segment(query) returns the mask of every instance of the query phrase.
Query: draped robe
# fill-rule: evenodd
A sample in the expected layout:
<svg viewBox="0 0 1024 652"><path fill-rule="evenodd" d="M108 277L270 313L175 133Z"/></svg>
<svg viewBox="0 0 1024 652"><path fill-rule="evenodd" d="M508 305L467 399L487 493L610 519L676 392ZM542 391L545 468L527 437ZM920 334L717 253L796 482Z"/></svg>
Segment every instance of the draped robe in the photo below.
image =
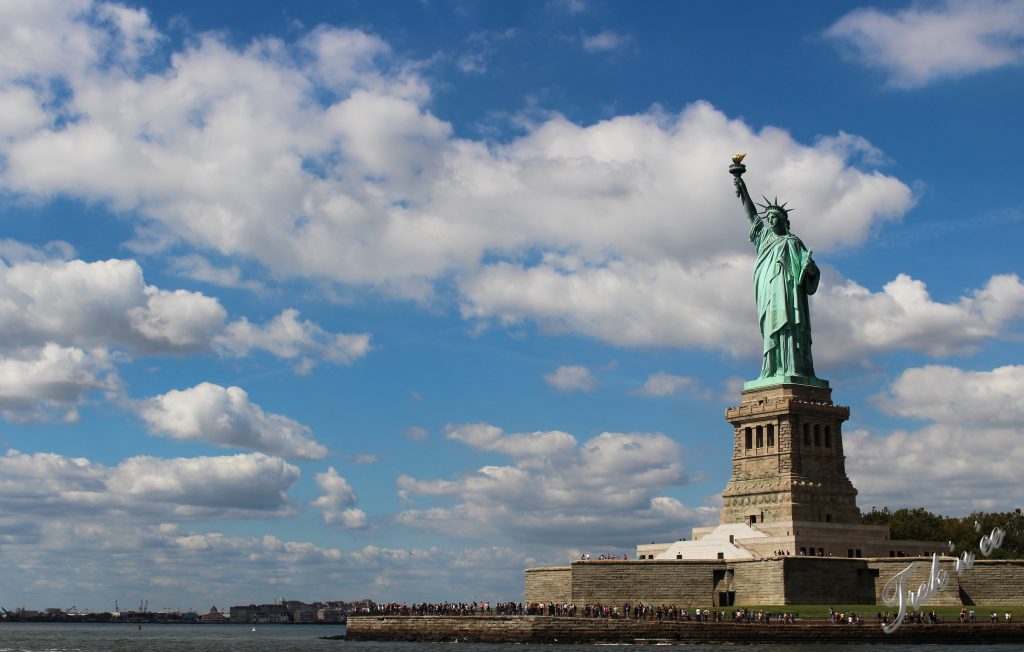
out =
<svg viewBox="0 0 1024 652"><path fill-rule="evenodd" d="M811 253L798 238L790 233L780 235L756 218L752 223L749 236L758 252L753 272L755 295L763 341L763 358L760 379L788 375L815 377L811 352L811 326L807 297L816 291L820 275L816 265L812 264Z"/></svg>

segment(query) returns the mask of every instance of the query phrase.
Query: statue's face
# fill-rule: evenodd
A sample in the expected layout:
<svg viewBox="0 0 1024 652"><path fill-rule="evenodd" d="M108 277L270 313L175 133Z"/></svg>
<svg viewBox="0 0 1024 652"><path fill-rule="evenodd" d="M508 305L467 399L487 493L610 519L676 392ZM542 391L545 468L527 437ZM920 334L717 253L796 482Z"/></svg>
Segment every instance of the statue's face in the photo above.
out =
<svg viewBox="0 0 1024 652"><path fill-rule="evenodd" d="M767 218L768 224L777 235L785 235L788 231L788 219L784 213L772 210L768 213Z"/></svg>

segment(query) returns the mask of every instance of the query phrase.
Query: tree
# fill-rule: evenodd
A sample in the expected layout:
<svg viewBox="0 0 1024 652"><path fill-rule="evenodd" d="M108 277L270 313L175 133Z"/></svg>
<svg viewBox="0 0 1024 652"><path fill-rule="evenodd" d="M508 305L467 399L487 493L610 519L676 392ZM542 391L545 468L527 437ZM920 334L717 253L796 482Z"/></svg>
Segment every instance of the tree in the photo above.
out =
<svg viewBox="0 0 1024 652"><path fill-rule="evenodd" d="M994 528L998 527L1006 531L1002 545L991 553L989 559L1019 559L1024 557L1024 514L1019 507L1011 512L992 513L976 512L966 516L958 517L936 515L922 508L902 508L891 512L887 506L879 510L873 506L872 511L862 515L862 523L873 525L888 525L892 539L902 539L948 541L954 544L953 555L967 551L976 554L978 559L986 558L980 554L979 544L982 536L990 534Z"/></svg>

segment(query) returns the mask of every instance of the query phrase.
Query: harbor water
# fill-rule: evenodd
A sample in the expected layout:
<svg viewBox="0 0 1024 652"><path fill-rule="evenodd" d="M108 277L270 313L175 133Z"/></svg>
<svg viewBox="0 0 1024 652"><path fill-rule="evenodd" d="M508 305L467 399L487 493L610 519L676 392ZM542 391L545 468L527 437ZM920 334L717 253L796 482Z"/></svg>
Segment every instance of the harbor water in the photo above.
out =
<svg viewBox="0 0 1024 652"><path fill-rule="evenodd" d="M666 649L666 645L602 645L598 644L564 645L548 645L444 643L409 643L326 640L322 637L344 634L345 626L261 625L237 625L170 625L144 624L140 630L135 624L4 623L0 625L0 652L88 652L111 651L167 652L176 651L232 651L237 650L270 651L330 650L341 652L407 652L453 650L469 652L525 652L532 648L545 652L578 651L589 648L628 647L632 649ZM1020 645L823 645L810 642L797 645L673 645L687 652L718 652L729 649L741 649L745 652L842 652L863 648L876 652L1019 652Z"/></svg>

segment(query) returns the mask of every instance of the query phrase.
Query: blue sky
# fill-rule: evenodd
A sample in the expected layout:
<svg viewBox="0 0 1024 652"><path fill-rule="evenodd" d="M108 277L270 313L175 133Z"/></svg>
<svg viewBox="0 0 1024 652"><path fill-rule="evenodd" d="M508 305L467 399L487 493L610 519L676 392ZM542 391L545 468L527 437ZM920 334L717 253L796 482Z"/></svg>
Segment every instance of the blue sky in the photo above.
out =
<svg viewBox="0 0 1024 652"><path fill-rule="evenodd" d="M793 230L813 249L824 279L812 302L817 369L852 412L843 440L861 508L919 506L950 514L1020 506L1023 286L1018 253L1024 229L1020 163L1024 2L834 3L402 2L111 3L56 0L4 3L0 18L0 332L0 573L3 607L76 604L99 610L148 598L151 608L201 608L274 599L501 600L521 596L524 569L688 535L693 526L713 523L730 468L731 430L722 415L759 368L746 222L727 171L731 154L745 151L750 191L790 202Z"/></svg>

